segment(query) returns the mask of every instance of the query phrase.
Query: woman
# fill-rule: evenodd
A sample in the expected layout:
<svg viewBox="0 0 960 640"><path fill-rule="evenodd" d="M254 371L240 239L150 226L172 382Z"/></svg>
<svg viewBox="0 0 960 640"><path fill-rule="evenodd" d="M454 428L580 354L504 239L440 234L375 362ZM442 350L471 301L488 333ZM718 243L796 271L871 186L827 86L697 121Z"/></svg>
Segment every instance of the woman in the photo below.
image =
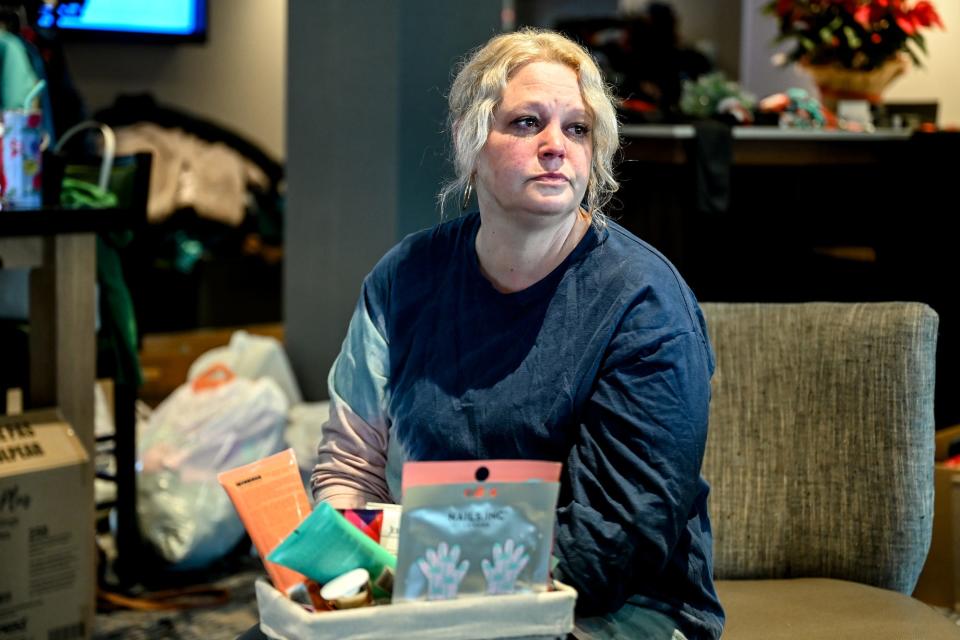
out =
<svg viewBox="0 0 960 640"><path fill-rule="evenodd" d="M597 66L581 47L554 33L526 30L495 37L467 60L454 81L449 99L457 179L441 196L464 190L464 204L475 189L480 210L406 238L383 258L365 280L344 344L330 374L331 420L325 429L312 482L316 498L340 507L362 506L366 501L400 501L400 470L406 460L522 458L564 461L564 475L558 508L555 550L558 578L578 588L578 637L718 638L724 618L712 584L711 532L706 507L707 487L699 474L704 447L713 359L696 299L666 258L603 216L600 210L617 187L611 171L618 140L615 110Z"/></svg>

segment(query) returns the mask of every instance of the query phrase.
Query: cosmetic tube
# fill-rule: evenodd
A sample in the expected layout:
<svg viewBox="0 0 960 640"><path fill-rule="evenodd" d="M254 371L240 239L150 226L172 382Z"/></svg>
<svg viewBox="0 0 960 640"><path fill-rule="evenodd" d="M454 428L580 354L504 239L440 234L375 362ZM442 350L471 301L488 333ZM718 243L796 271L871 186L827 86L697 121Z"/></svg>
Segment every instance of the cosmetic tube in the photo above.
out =
<svg viewBox="0 0 960 640"><path fill-rule="evenodd" d="M304 576L297 572L267 560L267 556L311 513L310 505L292 448L282 452L257 461L219 474L218 479L233 503L264 564L266 570L277 589L289 595L291 589L304 582Z"/></svg>
<svg viewBox="0 0 960 640"><path fill-rule="evenodd" d="M270 553L269 560L294 569L323 585L348 571L358 568L366 569L374 581L378 581L385 570L395 571L396 558L347 521L343 516L327 503L321 503L314 510L285 540ZM381 594L374 593L375 598Z"/></svg>

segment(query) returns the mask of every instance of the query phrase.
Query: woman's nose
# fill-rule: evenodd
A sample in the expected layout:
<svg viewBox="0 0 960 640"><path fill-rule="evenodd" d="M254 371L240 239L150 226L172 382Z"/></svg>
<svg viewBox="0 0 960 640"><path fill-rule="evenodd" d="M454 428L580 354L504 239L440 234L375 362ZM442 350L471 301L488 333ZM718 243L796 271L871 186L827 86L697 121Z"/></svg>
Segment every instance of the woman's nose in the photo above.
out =
<svg viewBox="0 0 960 640"><path fill-rule="evenodd" d="M549 158L556 157L563 158L565 155L565 139L561 127L557 124L550 124L540 132L540 144L538 149L538 153L541 158Z"/></svg>

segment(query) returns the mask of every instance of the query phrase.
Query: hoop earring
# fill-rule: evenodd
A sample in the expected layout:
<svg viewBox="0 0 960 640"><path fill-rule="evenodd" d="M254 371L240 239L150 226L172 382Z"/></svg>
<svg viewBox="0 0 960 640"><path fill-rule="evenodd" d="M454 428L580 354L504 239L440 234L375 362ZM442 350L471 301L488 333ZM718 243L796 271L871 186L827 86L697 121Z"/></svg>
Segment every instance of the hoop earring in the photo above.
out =
<svg viewBox="0 0 960 640"><path fill-rule="evenodd" d="M464 190L463 196L461 204L461 210L464 211L468 208L473 191L473 184L471 179L467 184Z"/></svg>

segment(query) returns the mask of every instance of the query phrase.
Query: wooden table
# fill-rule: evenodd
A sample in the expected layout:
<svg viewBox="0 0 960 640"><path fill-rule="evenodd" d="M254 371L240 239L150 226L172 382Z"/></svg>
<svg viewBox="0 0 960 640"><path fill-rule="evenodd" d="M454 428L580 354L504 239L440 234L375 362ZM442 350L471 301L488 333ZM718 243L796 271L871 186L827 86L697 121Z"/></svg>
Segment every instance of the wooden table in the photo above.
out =
<svg viewBox="0 0 960 640"><path fill-rule="evenodd" d="M95 283L96 279L96 234L132 228L145 222L146 190L133 208L91 210L50 208L30 211L0 210L0 258L3 268L30 268L29 336L29 393L24 405L32 409L56 408L71 425L90 457L92 474L97 449L94 427L94 386L96 375ZM128 571L116 568L122 582L133 583L132 565L139 543L136 515L135 432L134 405L136 390L116 385L114 454L117 460L117 474L112 478L117 484L117 537L118 558L128 560ZM94 527L95 498L91 482L86 517L76 525ZM149 161L142 170L148 175Z"/></svg>

